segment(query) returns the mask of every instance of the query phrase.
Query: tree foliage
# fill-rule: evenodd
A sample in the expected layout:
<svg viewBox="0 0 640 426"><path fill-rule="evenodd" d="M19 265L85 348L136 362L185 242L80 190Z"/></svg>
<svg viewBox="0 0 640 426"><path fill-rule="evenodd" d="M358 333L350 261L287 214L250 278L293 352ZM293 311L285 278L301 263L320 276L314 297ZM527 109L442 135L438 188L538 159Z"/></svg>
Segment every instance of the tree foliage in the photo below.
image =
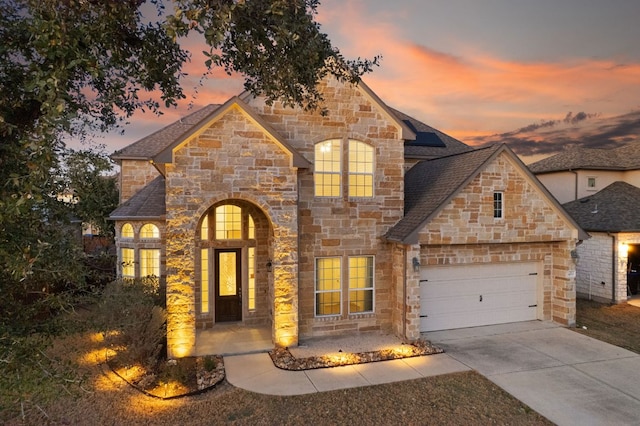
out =
<svg viewBox="0 0 640 426"><path fill-rule="evenodd" d="M110 207L113 182L99 176L106 167L104 161L87 152L69 155L64 142L70 138L88 139L93 134L115 128L139 109L161 113L161 108L173 106L184 96L181 86L182 68L191 55L179 45L179 39L194 31L202 34L207 44L208 66L241 73L246 77L246 88L255 94L264 94L270 102L279 99L288 105L316 108L322 105L322 97L315 87L329 73L342 80L357 82L361 74L370 70L378 59L346 61L315 22L318 0L175 0L171 11L165 11L162 0L5 0L0 3L0 206L0 302L3 306L0 325L10 323L11 316L24 313L22 302L40 300L56 286L67 287L80 285L84 275L77 248L66 226L71 213L108 231L108 223L104 221L105 208ZM71 208L59 202L56 195L73 189L81 202Z"/></svg>

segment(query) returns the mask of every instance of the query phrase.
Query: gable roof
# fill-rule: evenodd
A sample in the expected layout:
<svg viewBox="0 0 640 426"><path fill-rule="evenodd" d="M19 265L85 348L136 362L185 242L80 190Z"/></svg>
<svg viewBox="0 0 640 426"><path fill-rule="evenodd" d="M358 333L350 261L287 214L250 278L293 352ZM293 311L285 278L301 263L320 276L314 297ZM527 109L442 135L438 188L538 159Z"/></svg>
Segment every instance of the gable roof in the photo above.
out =
<svg viewBox="0 0 640 426"><path fill-rule="evenodd" d="M286 152L291 153L291 163L293 167L307 168L312 164L294 149L274 128L259 116L256 112L237 96L233 96L227 102L204 117L187 131L176 138L160 152L153 156L153 161L157 163L169 163L173 161L173 153L191 138L201 133L233 109L239 110L242 114L256 125L262 128L277 145Z"/></svg>
<svg viewBox="0 0 640 426"><path fill-rule="evenodd" d="M533 163L528 166L531 171L536 174L562 171L583 169L596 170L612 170L619 171L640 169L640 140L613 149L595 148L584 148L574 147L555 155Z"/></svg>
<svg viewBox="0 0 640 426"><path fill-rule="evenodd" d="M220 104L210 104L206 106L143 138L119 150L112 154L111 158L115 160L130 159L149 160L155 155L160 152L178 138L200 122L207 116L220 107Z"/></svg>
<svg viewBox="0 0 640 426"><path fill-rule="evenodd" d="M165 180L163 176L158 176L151 182L114 210L109 216L109 220L133 220L156 219L163 219L166 213L165 195Z"/></svg>
<svg viewBox="0 0 640 426"><path fill-rule="evenodd" d="M404 148L405 158L420 159L431 159L471 151L475 149L454 138L412 117L398 110L392 109L395 115L412 129L416 135L415 140L406 140Z"/></svg>
<svg viewBox="0 0 640 426"><path fill-rule="evenodd" d="M385 236L385 240L407 244L417 243L419 230L434 217L455 195L466 187L481 171L501 153L505 153L519 165L521 170L561 213L563 209L548 191L529 171L516 155L506 145L502 144L469 151L454 155L419 162L405 174L405 215ZM568 214L564 214L565 219L578 229L580 239L585 239L589 237Z"/></svg>
<svg viewBox="0 0 640 426"><path fill-rule="evenodd" d="M613 183L593 195L569 202L563 205L565 209L585 231L608 232L640 232L640 188L621 181Z"/></svg>
<svg viewBox="0 0 640 426"><path fill-rule="evenodd" d="M421 162L413 166L405 175L405 215L385 236L387 240L404 243L417 242L417 234L422 225L429 221L449 200L475 177L483 166L499 152L504 150L504 145L493 146L464 153Z"/></svg>

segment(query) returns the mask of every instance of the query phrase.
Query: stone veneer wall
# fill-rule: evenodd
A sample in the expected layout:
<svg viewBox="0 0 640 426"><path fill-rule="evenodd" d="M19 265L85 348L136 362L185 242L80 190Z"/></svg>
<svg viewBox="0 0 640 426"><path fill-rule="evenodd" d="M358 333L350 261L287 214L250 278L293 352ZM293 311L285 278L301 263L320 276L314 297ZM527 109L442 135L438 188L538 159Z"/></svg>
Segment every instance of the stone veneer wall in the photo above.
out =
<svg viewBox="0 0 640 426"><path fill-rule="evenodd" d="M225 200L243 200L260 208L271 221L273 232L273 243L270 249L273 261L273 272L270 277L273 299L274 343L281 345L296 345L298 336L297 251L298 230L297 215L297 172L290 164L290 157L235 106L202 134L175 151L173 163L166 166L167 192L167 271L168 345L169 356L180 357L193 354L195 346L196 314L195 300L196 264L196 234L201 217L212 205Z"/></svg>
<svg viewBox="0 0 640 426"><path fill-rule="evenodd" d="M628 299L627 290L627 266L628 256L619 250L622 244L640 244L640 233L627 233L611 234L600 232L590 232L591 238L583 242L576 248L579 258L577 268L577 292L579 297L598 301L604 303L623 303ZM615 297L613 290L611 286L615 287Z"/></svg>
<svg viewBox="0 0 640 426"><path fill-rule="evenodd" d="M544 319L549 319L565 325L575 325L575 265L569 252L574 249L578 231L566 222L555 209L551 207L531 181L516 169L504 152L490 164L463 190L456 195L420 232L421 265L453 265L458 264L533 261L544 262L544 299L543 313ZM504 219L493 219L493 191L502 191L504 195ZM412 308L419 309L419 300ZM419 327L419 318L412 318L412 322L417 321Z"/></svg>
<svg viewBox="0 0 640 426"><path fill-rule="evenodd" d="M393 293L394 284L404 273L394 264L393 245L382 242L380 237L403 216L404 199L404 146L395 124L359 89L330 80L321 87L327 101L324 105L329 113L324 117L316 112L303 112L283 107L278 103L268 107L262 99L252 99L247 102L303 156L313 163L315 143L331 139L341 139L343 143L343 177L342 196L335 198L314 198L313 169L300 171L299 225L300 229L299 302L299 328L301 337L332 335L348 332L381 330L390 331L397 302ZM338 316L315 317L315 257L338 256L342 258L342 314ZM375 255L375 297L373 313L348 314L347 258L356 255ZM347 155L346 144L349 138L373 146L375 154L374 197L350 199L347 195Z"/></svg>
<svg viewBox="0 0 640 426"><path fill-rule="evenodd" d="M148 160L121 160L119 177L120 193L120 204L125 202L154 179L160 175L160 174Z"/></svg>

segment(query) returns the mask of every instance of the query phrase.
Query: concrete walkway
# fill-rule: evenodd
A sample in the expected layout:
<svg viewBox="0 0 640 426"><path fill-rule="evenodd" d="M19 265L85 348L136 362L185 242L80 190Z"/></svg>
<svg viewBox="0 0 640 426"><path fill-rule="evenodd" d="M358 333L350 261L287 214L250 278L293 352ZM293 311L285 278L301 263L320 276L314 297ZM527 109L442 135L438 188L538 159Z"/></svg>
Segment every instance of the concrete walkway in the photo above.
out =
<svg viewBox="0 0 640 426"><path fill-rule="evenodd" d="M327 391L416 379L431 376L469 370L469 368L445 354L441 354L347 366L299 371L288 371L279 369L275 367L268 353L228 356L224 358L227 380L234 386L258 393L274 395L293 395Z"/></svg>
<svg viewBox="0 0 640 426"><path fill-rule="evenodd" d="M550 323L534 321L530 322L427 333L425 337L444 349L448 356L477 371L556 424L563 425L640 425L640 355L588 337Z"/></svg>
<svg viewBox="0 0 640 426"><path fill-rule="evenodd" d="M276 395L303 394L406 380L473 369L480 373L548 419L559 425L640 425L640 355L582 335L548 322L533 321L527 322L426 333L424 337L445 350L444 354L341 367L291 372L276 368L267 353L224 357L228 381L235 386L255 392Z"/></svg>

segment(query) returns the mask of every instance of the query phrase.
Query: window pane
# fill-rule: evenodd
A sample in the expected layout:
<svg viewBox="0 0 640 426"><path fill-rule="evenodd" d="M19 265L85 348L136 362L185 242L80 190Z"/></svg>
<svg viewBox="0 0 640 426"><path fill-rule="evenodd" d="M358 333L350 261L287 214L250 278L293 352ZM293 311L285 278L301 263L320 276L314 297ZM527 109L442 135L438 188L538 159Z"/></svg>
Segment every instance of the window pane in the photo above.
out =
<svg viewBox="0 0 640 426"><path fill-rule="evenodd" d="M373 174L374 170L373 157L373 147L358 141L349 141L349 197L373 197Z"/></svg>
<svg viewBox="0 0 640 426"><path fill-rule="evenodd" d="M122 248L121 251L122 273L123 277L131 278L135 278L134 253L134 249L128 248Z"/></svg>
<svg viewBox="0 0 640 426"><path fill-rule="evenodd" d="M218 257L219 267L219 296L235 296L237 293L236 252L221 252Z"/></svg>
<svg viewBox="0 0 640 426"><path fill-rule="evenodd" d="M503 194L500 192L495 192L494 195L494 218L502 218L503 216Z"/></svg>
<svg viewBox="0 0 640 426"><path fill-rule="evenodd" d="M209 262L208 249L201 249L201 313L209 313Z"/></svg>
<svg viewBox="0 0 640 426"><path fill-rule="evenodd" d="M328 315L339 315L341 312L341 258L317 258L316 263L316 307L315 311L317 316Z"/></svg>
<svg viewBox="0 0 640 426"><path fill-rule="evenodd" d="M256 302L255 275L255 247L249 247L248 250L248 310L255 310L256 306Z"/></svg>
<svg viewBox="0 0 640 426"><path fill-rule="evenodd" d="M159 229L156 225L152 224L146 224L144 225L143 225L140 231L140 238L159 238L160 236Z"/></svg>
<svg viewBox="0 0 640 426"><path fill-rule="evenodd" d="M315 185L315 196L322 197L336 197L340 196L341 176L342 171L341 164L341 144L339 140L333 140L316 144L315 149L314 181Z"/></svg>
<svg viewBox="0 0 640 426"><path fill-rule="evenodd" d="M253 219L251 215L248 215L248 239L255 239L255 224Z"/></svg>
<svg viewBox="0 0 640 426"><path fill-rule="evenodd" d="M373 312L374 285L373 283L374 269L373 256L364 256L360 257L349 257L349 313Z"/></svg>
<svg viewBox="0 0 640 426"><path fill-rule="evenodd" d="M124 238L134 238L134 231L133 226L129 223L127 223L122 226L121 233L121 237Z"/></svg>
<svg viewBox="0 0 640 426"><path fill-rule="evenodd" d="M141 277L160 277L160 250L156 249L140 249L140 273Z"/></svg>
<svg viewBox="0 0 640 426"><path fill-rule="evenodd" d="M208 240L209 238L209 215L206 215L203 219L200 230L200 236L201 240Z"/></svg>
<svg viewBox="0 0 640 426"><path fill-rule="evenodd" d="M215 236L217 240L242 239L241 214L241 208L233 205L225 205L215 208L216 226Z"/></svg>

